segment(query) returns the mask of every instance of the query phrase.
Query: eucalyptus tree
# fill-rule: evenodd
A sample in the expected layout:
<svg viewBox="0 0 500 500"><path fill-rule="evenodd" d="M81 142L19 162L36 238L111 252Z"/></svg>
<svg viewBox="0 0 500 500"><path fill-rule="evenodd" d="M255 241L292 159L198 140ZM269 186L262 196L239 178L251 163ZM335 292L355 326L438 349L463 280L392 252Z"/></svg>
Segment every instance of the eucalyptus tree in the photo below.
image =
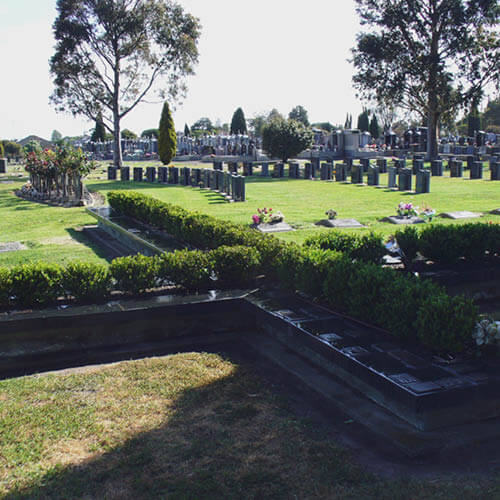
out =
<svg viewBox="0 0 500 500"><path fill-rule="evenodd" d="M101 111L105 126L114 135L114 166L122 166L120 123L122 119L148 97L152 95L175 102L186 94L185 76L193 74L193 68L198 58L197 42L200 34L200 25L197 19L184 11L180 5L170 0L57 0L57 16L53 26L56 43L55 52L50 61L50 71L54 78L55 89L50 98L57 110L66 111L95 120Z"/></svg>
<svg viewBox="0 0 500 500"><path fill-rule="evenodd" d="M428 128L428 156L433 159L437 154L437 133L440 119L452 110L467 106L476 107L489 84L498 85L500 72L500 39L498 34L499 8L498 0L355 0L363 29L358 37L352 60L356 70L353 81L363 98L380 102L391 102L425 118Z"/></svg>

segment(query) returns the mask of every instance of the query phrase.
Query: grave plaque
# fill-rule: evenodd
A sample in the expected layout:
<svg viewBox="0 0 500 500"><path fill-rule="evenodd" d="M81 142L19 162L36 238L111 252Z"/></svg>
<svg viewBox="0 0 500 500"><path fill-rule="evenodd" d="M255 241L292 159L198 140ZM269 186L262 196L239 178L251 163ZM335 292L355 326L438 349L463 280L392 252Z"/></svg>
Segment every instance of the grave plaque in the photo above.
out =
<svg viewBox="0 0 500 500"><path fill-rule="evenodd" d="M431 163L431 172L432 176L442 176L443 174L443 161L438 159L437 160L433 160Z"/></svg>
<svg viewBox="0 0 500 500"><path fill-rule="evenodd" d="M430 191L430 171L428 170L419 170L416 174L416 193L429 193Z"/></svg>
<svg viewBox="0 0 500 500"><path fill-rule="evenodd" d="M363 182L363 166L358 164L354 164L352 165L351 174L351 183L356 184L362 184Z"/></svg>
<svg viewBox="0 0 500 500"><path fill-rule="evenodd" d="M450 166L450 177L462 177L463 175L463 165L462 161L458 160L455 161L454 160Z"/></svg>
<svg viewBox="0 0 500 500"><path fill-rule="evenodd" d="M470 166L470 179L482 179L483 175L483 163L480 161L474 161Z"/></svg>
<svg viewBox="0 0 500 500"><path fill-rule="evenodd" d="M143 178L143 171L142 167L134 167L133 170L133 180L136 182L141 182Z"/></svg>
<svg viewBox="0 0 500 500"><path fill-rule="evenodd" d="M269 163L265 162L262 163L261 172L261 176L264 177L268 177L269 175Z"/></svg>
<svg viewBox="0 0 500 500"><path fill-rule="evenodd" d="M108 166L107 171L107 179L110 180L116 180L117 178L117 168L113 166Z"/></svg>
<svg viewBox="0 0 500 500"><path fill-rule="evenodd" d="M409 168L404 168L399 170L398 189L401 191L411 191L412 187L412 170Z"/></svg>
<svg viewBox="0 0 500 500"><path fill-rule="evenodd" d="M382 173L386 173L387 171L387 159L385 158L378 158L376 162L378 167L379 167L379 172Z"/></svg>
<svg viewBox="0 0 500 500"><path fill-rule="evenodd" d="M154 167L146 167L146 178L147 182L155 182L156 178L156 168Z"/></svg>
<svg viewBox="0 0 500 500"><path fill-rule="evenodd" d="M168 181L168 171L167 167L163 166L162 167L158 167L158 182L161 183L167 183Z"/></svg>
<svg viewBox="0 0 500 500"><path fill-rule="evenodd" d="M369 166L367 172L367 184L373 186L378 186L379 184L379 170L377 166Z"/></svg>
<svg viewBox="0 0 500 500"><path fill-rule="evenodd" d="M496 162L490 162L490 178L492 181L495 180L497 181L500 180L500 163Z"/></svg>
<svg viewBox="0 0 500 500"><path fill-rule="evenodd" d="M343 163L337 163L335 169L335 180L338 182L346 182L347 180L347 164Z"/></svg>
<svg viewBox="0 0 500 500"><path fill-rule="evenodd" d="M126 166L120 168L120 179L123 181L129 181L130 179L130 167Z"/></svg>
<svg viewBox="0 0 500 500"><path fill-rule="evenodd" d="M312 179L312 165L310 162L306 162L304 168L304 179Z"/></svg>

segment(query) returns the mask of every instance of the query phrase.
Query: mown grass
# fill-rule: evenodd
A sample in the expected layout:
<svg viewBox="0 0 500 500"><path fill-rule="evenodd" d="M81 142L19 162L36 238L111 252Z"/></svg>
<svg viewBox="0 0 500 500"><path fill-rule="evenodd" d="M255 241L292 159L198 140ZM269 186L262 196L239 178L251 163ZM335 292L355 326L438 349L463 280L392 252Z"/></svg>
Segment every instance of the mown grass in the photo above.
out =
<svg viewBox="0 0 500 500"><path fill-rule="evenodd" d="M325 428L295 415L284 397L278 395L270 384L243 366L217 354L187 353L46 375L0 381L0 496L7 498L118 498L122 499L153 498L197 499L244 498L300 499L317 498L361 498L414 499L499 498L500 482L496 478L437 476L427 479L384 479L360 467L351 453L339 445Z"/></svg>

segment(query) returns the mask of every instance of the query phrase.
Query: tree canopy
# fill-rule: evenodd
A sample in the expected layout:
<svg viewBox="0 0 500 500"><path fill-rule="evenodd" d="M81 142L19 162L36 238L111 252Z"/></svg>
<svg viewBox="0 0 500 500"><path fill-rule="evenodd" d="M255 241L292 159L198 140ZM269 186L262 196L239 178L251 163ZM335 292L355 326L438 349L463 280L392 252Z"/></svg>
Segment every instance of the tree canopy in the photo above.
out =
<svg viewBox="0 0 500 500"><path fill-rule="evenodd" d="M173 102L185 95L185 77L193 73L193 67L198 58L197 43L200 33L200 26L197 19L183 11L181 6L170 0L57 0L57 17L53 26L56 43L55 53L50 60L50 71L54 78L55 90L50 98L57 110L69 111L76 115L83 115L95 121L100 111L107 129L114 134L114 164L121 167L120 120L152 93L162 98L168 95Z"/></svg>
<svg viewBox="0 0 500 500"><path fill-rule="evenodd" d="M358 116L357 127L360 131L365 132L369 130L369 117L368 112L366 109Z"/></svg>
<svg viewBox="0 0 500 500"><path fill-rule="evenodd" d="M292 119L300 122L307 127L308 126L310 125L308 118L308 113L306 109L302 106L301 105L297 105L290 111L289 115L289 119Z"/></svg>
<svg viewBox="0 0 500 500"><path fill-rule="evenodd" d="M246 134L247 130L246 121L244 113L241 107L237 108L232 117L230 128L230 134Z"/></svg>
<svg viewBox="0 0 500 500"><path fill-rule="evenodd" d="M158 139L159 129L157 128L149 128L151 129L146 129L141 132L141 137L145 137L150 138L154 137L154 138Z"/></svg>
<svg viewBox="0 0 500 500"><path fill-rule="evenodd" d="M428 129L428 155L433 158L437 155L437 130L441 117L451 109L479 102L489 83L497 84L500 71L500 43L497 29L499 10L498 0L355 0L364 31L358 35L357 45L353 50L353 63L357 71L353 78L354 84L364 98L378 102L389 101L426 118Z"/></svg>
<svg viewBox="0 0 500 500"><path fill-rule="evenodd" d="M177 146L177 139L174 122L170 110L168 103L165 101L162 111L159 125L158 148L160 159L164 165L168 165L175 155Z"/></svg>
<svg viewBox="0 0 500 500"><path fill-rule="evenodd" d="M274 118L267 123L263 128L262 133L263 148L272 158L280 158L284 163L287 159L297 155L312 145L313 139L312 131L301 123L295 120L279 118Z"/></svg>
<svg viewBox="0 0 500 500"><path fill-rule="evenodd" d="M207 117L202 117L194 123L191 127L191 131L194 132L198 131L210 133L213 131L214 127L211 120Z"/></svg>
<svg viewBox="0 0 500 500"><path fill-rule="evenodd" d="M91 136L91 141L96 142L105 142L106 140L106 129L103 121L102 112L98 112L95 122L95 127L93 132Z"/></svg>

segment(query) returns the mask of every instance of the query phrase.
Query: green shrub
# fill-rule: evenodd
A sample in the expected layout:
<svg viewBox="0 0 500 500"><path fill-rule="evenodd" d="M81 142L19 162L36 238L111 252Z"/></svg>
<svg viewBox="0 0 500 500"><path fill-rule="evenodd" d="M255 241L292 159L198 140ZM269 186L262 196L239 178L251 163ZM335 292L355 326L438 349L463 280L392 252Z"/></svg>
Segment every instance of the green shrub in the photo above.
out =
<svg viewBox="0 0 500 500"><path fill-rule="evenodd" d="M487 245L487 249L490 254L495 254L500 257L500 223L489 223L488 226L489 230L488 231Z"/></svg>
<svg viewBox="0 0 500 500"><path fill-rule="evenodd" d="M386 252L380 236L372 232L366 235L359 236L345 233L338 231L329 231L320 233L310 237L305 240L304 245L320 248L326 250L333 250L345 253L349 257L354 260L368 262L379 263Z"/></svg>
<svg viewBox="0 0 500 500"><path fill-rule="evenodd" d="M418 310L416 326L417 336L421 343L431 348L439 350L461 352L471 340L471 334L478 319L478 312L472 301L461 296L451 297L444 293L427 298Z"/></svg>
<svg viewBox="0 0 500 500"><path fill-rule="evenodd" d="M420 243L418 230L413 226L409 225L401 229L396 231L395 236L397 242L402 252L402 259L406 269L411 269L411 266L417 255L419 248Z"/></svg>
<svg viewBox="0 0 500 500"><path fill-rule="evenodd" d="M139 254L132 256L118 257L111 262L110 267L110 272L116 283L116 289L132 294L136 294L141 293L148 289L154 288L158 283L158 271L159 265L157 257L149 257Z"/></svg>
<svg viewBox="0 0 500 500"><path fill-rule="evenodd" d="M349 293L349 284L352 277L356 272L358 265L353 263L345 254L342 258L333 260L330 264L323 279L323 285L322 290L324 298L331 307L339 311L346 311Z"/></svg>
<svg viewBox="0 0 500 500"><path fill-rule="evenodd" d="M222 285L231 286L237 286L248 285L258 275L261 270L259 252L254 248L243 246L222 246L210 252L210 257L213 261L214 271L217 278Z"/></svg>
<svg viewBox="0 0 500 500"><path fill-rule="evenodd" d="M455 226L449 225L428 225L420 232L420 252L427 258L437 263L456 263L463 253L463 244L460 235Z"/></svg>
<svg viewBox="0 0 500 500"><path fill-rule="evenodd" d="M207 253L197 250L193 251L183 250L173 252L162 254L159 258L159 278L164 281L168 281L180 286L188 290L200 290L209 288L214 285L211 278L213 265L211 259Z"/></svg>
<svg viewBox="0 0 500 500"><path fill-rule="evenodd" d="M104 265L81 262L70 262L62 271L62 278L61 276L62 287L66 295L72 296L79 301L100 301L104 299L109 295L112 285L112 279L108 268Z"/></svg>
<svg viewBox="0 0 500 500"><path fill-rule="evenodd" d="M12 282L10 273L9 269L5 268L0 268L0 308L7 308L10 304L10 298L12 294Z"/></svg>
<svg viewBox="0 0 500 500"><path fill-rule="evenodd" d="M282 287L293 290L296 290L297 282L297 271L303 260L305 255L305 250L301 247L294 243L290 243L281 250L273 260L274 268L273 274Z"/></svg>
<svg viewBox="0 0 500 500"><path fill-rule="evenodd" d="M461 256L470 261L479 261L485 258L484 257L489 245L489 237L490 227L488 224L476 223L468 223L463 225L455 226L461 241Z"/></svg>
<svg viewBox="0 0 500 500"><path fill-rule="evenodd" d="M39 262L21 265L14 267L10 270L11 290L16 305L30 307L38 305L44 305L54 301L62 294L61 279L61 267L55 264L48 264Z"/></svg>

